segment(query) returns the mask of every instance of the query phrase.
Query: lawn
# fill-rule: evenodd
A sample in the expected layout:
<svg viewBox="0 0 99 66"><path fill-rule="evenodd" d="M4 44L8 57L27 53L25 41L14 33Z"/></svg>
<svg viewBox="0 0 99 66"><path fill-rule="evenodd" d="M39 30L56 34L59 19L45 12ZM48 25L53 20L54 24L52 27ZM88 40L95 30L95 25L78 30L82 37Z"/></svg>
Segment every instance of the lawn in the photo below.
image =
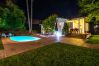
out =
<svg viewBox="0 0 99 66"><path fill-rule="evenodd" d="M0 50L4 48L1 40L0 41Z"/></svg>
<svg viewBox="0 0 99 66"><path fill-rule="evenodd" d="M91 49L80 47L70 45L59 43L54 43L54 44L46 46L33 50L27 52L14 56L0 60L0 66L99 66L99 50Z"/></svg>
<svg viewBox="0 0 99 66"><path fill-rule="evenodd" d="M89 38L87 42L93 44L99 44L99 35L93 35L93 36Z"/></svg>

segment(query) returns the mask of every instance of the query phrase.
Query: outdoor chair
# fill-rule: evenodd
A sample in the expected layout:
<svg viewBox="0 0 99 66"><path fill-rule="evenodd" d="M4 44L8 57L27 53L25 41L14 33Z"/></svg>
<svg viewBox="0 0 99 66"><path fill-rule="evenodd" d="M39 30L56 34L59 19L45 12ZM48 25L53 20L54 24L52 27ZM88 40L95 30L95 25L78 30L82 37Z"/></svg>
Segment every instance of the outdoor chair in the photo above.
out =
<svg viewBox="0 0 99 66"><path fill-rule="evenodd" d="M4 38L7 36L5 35L7 34L3 33L2 32L1 37L5 37Z"/></svg>
<svg viewBox="0 0 99 66"><path fill-rule="evenodd" d="M10 33L6 36L10 37L13 36L13 35L14 34Z"/></svg>

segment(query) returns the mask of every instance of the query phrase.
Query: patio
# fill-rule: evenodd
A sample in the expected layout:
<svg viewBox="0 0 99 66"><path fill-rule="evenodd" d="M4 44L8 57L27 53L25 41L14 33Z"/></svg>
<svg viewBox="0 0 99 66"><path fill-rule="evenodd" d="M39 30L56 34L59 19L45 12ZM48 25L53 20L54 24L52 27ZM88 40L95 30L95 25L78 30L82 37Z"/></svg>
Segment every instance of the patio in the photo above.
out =
<svg viewBox="0 0 99 66"><path fill-rule="evenodd" d="M98 44L94 44L86 43L86 40L83 39L70 37L71 38L65 37L63 37L60 42L63 43L72 45L84 47L89 48L95 49L99 49L99 45Z"/></svg>
<svg viewBox="0 0 99 66"><path fill-rule="evenodd" d="M41 47L45 45L50 44L54 42L54 39L52 38L45 38L41 37L43 38L37 41L25 42L19 42L21 43L12 41L8 38L3 38L2 40L4 48L4 50L0 50L0 58L4 58L7 57L18 54L24 52L28 51L35 48ZM45 42L45 40L46 40L46 41Z"/></svg>
<svg viewBox="0 0 99 66"><path fill-rule="evenodd" d="M16 42L12 41L8 38L3 38L2 40L4 48L4 50L0 50L0 59L15 55L23 52L29 51L29 50L41 47L47 45L57 42L59 42L67 44L79 46L89 48L99 49L99 45L92 44L94 45L86 43L87 42L83 39L68 37L60 37L60 40L58 41L56 41L56 37L42 37L38 35L35 36L37 36L41 38L43 38L37 41L23 42Z"/></svg>

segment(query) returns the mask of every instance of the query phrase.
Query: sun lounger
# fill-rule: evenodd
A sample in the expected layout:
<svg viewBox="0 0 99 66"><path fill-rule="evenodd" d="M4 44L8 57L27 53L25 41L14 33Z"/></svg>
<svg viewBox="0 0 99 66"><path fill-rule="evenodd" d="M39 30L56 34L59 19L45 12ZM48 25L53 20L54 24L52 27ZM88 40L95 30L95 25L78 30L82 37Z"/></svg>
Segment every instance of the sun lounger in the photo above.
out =
<svg viewBox="0 0 99 66"><path fill-rule="evenodd" d="M3 33L2 32L1 37L5 38L6 37L10 37L14 35L12 33L8 33L8 34Z"/></svg>
<svg viewBox="0 0 99 66"><path fill-rule="evenodd" d="M14 34L10 33L6 36L10 37L13 36L13 35Z"/></svg>
<svg viewBox="0 0 99 66"><path fill-rule="evenodd" d="M4 38L7 36L5 35L7 34L3 33L2 32L1 37L5 37Z"/></svg>

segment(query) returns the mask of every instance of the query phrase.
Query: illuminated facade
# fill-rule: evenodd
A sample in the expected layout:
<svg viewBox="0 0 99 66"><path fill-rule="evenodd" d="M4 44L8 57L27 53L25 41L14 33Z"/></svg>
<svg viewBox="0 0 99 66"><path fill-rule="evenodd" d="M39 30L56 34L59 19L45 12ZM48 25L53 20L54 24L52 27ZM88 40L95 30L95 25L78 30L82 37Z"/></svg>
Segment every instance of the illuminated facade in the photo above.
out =
<svg viewBox="0 0 99 66"><path fill-rule="evenodd" d="M57 31L62 33L62 30L64 26L64 23L68 23L69 27L69 31L72 29L78 29L78 34L84 34L88 32L89 30L89 24L86 22L84 17L80 17L78 18L69 19L61 18L56 18ZM41 31L43 35L44 34L44 30L42 25L41 27Z"/></svg>
<svg viewBox="0 0 99 66"><path fill-rule="evenodd" d="M78 33L80 34L84 34L89 31L89 25L86 21L84 17L81 17L79 18L67 19L67 21L66 21L69 25L69 30L72 29L78 29Z"/></svg>

